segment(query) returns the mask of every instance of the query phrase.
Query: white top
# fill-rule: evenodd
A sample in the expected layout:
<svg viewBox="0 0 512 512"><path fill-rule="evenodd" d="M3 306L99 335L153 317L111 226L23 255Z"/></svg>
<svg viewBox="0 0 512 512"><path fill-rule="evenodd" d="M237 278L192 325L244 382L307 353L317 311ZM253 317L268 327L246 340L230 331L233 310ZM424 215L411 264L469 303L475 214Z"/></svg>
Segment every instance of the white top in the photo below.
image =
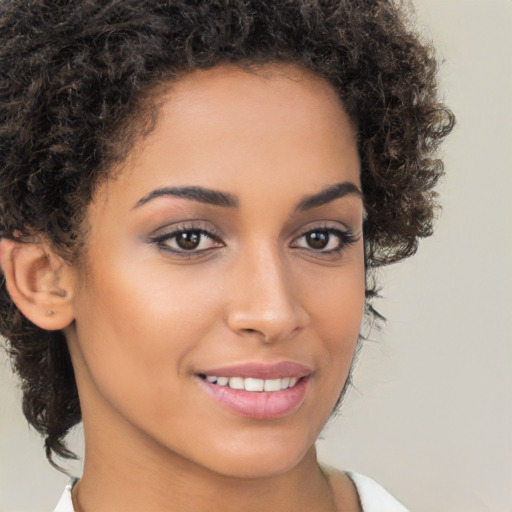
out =
<svg viewBox="0 0 512 512"><path fill-rule="evenodd" d="M363 512L407 512L409 511L381 486L372 479L366 476L353 472L346 472L354 483L358 492ZM67 485L61 498L54 512L74 512L71 497L71 490L78 479L72 479Z"/></svg>
<svg viewBox="0 0 512 512"><path fill-rule="evenodd" d="M355 484L363 512L409 512L407 508L398 501L386 490L371 478L354 472L347 472L347 474Z"/></svg>

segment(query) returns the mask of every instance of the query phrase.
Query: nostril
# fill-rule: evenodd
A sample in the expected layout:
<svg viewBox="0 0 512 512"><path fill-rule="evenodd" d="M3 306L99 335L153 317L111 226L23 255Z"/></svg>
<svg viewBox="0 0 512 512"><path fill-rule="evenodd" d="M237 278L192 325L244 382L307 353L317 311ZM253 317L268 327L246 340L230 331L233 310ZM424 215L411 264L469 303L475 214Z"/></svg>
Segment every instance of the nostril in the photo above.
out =
<svg viewBox="0 0 512 512"><path fill-rule="evenodd" d="M244 328L239 331L245 335L248 335L252 337L256 335L267 341L268 337L265 333L264 331L258 329L252 328Z"/></svg>

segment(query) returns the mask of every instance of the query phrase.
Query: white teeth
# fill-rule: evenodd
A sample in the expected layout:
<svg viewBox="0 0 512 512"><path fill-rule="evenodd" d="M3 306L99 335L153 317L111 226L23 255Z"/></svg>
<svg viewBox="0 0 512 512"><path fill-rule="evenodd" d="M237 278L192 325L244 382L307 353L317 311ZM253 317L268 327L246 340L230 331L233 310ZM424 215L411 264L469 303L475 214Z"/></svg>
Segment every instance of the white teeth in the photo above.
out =
<svg viewBox="0 0 512 512"><path fill-rule="evenodd" d="M243 378L241 377L220 377L207 375L205 379L209 382L221 386L228 386L233 389L250 391L253 392L263 392L261 391L271 392L280 391L295 386L299 379L295 377L288 377L273 379Z"/></svg>
<svg viewBox="0 0 512 512"><path fill-rule="evenodd" d="M230 378L229 379L229 387L233 389L238 389L240 390L244 389L244 379L240 377L232 377Z"/></svg>
<svg viewBox="0 0 512 512"><path fill-rule="evenodd" d="M263 379L247 378L244 381L244 387L246 391L263 391L264 389L264 385L265 381Z"/></svg>
<svg viewBox="0 0 512 512"><path fill-rule="evenodd" d="M281 386L281 379L269 379L264 381L264 387L265 391L278 391L282 389Z"/></svg>

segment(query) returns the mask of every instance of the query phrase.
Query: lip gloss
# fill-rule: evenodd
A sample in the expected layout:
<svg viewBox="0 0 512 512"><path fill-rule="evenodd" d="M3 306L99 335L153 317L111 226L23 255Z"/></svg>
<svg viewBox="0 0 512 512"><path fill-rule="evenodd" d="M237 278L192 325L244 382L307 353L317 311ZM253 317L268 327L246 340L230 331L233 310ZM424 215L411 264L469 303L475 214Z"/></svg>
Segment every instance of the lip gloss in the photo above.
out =
<svg viewBox="0 0 512 512"><path fill-rule="evenodd" d="M249 363L208 370L199 373L198 376L205 390L222 406L236 414L255 419L275 419L286 415L299 408L305 399L312 370L306 366L293 362L285 361L279 363L271 364ZM235 389L227 385L219 385L216 380L226 379L233 377L269 380L289 378L294 380L295 384L285 389L270 391L261 390L257 391L248 391L244 389ZM206 377L211 375L211 381Z"/></svg>
<svg viewBox="0 0 512 512"><path fill-rule="evenodd" d="M214 384L202 379L202 383L213 398L223 406L235 413L248 417L256 419L274 419L285 415L295 410L301 405L305 398L309 379L307 377L303 377L292 387L283 390L267 392L266 391L256 392L237 389L233 389L228 386L221 386Z"/></svg>

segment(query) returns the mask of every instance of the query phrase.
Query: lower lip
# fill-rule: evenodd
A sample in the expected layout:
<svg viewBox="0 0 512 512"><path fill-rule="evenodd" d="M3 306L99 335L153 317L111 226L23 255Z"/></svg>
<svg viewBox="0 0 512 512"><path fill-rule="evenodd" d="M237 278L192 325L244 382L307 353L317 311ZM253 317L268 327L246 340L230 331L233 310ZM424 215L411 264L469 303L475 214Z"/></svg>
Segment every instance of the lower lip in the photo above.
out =
<svg viewBox="0 0 512 512"><path fill-rule="evenodd" d="M235 413L243 416L255 419L275 419L286 415L298 409L305 399L309 378L304 376L297 382L295 386L280 391L268 392L253 392L242 390L233 389L228 386L219 386L211 383L201 378L202 383L213 398L225 407Z"/></svg>

